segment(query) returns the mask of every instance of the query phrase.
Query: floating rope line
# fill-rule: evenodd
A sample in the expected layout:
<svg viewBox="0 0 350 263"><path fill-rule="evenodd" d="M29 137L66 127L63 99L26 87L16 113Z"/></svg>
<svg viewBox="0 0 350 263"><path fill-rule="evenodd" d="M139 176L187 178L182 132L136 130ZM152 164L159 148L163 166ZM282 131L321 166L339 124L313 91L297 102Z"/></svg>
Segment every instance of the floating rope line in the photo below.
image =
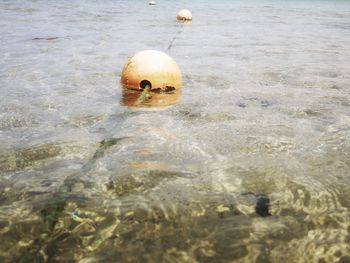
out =
<svg viewBox="0 0 350 263"><path fill-rule="evenodd" d="M167 49L169 51L172 47L175 40L178 36L179 34L180 36L180 34L183 30L184 26L182 24L181 27L176 33L170 43Z"/></svg>

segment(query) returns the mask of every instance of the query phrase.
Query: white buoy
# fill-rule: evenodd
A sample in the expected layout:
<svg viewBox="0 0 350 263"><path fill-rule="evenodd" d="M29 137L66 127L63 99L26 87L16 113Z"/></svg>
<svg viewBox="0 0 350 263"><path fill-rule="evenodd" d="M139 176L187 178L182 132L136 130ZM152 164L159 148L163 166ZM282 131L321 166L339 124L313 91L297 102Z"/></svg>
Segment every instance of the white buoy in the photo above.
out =
<svg viewBox="0 0 350 263"><path fill-rule="evenodd" d="M187 9L182 9L182 11L181 9L177 15L177 20L180 21L191 21L192 19L192 13Z"/></svg>
<svg viewBox="0 0 350 263"><path fill-rule="evenodd" d="M149 5L156 5L156 1L154 0L150 0L149 3Z"/></svg>

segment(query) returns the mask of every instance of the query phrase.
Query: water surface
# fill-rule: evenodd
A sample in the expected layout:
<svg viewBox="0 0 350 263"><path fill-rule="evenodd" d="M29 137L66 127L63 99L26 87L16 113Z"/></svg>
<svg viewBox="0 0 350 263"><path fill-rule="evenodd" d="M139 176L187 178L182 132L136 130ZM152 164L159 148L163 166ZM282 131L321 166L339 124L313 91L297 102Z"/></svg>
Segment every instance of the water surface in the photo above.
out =
<svg viewBox="0 0 350 263"><path fill-rule="evenodd" d="M159 1L156 6L149 6L146 1L86 1L0 0L0 7L0 224L0 262L330 262L350 262L349 234L350 222L350 3L346 1ZM121 71L130 56L144 49L154 49L166 52L174 58L183 72L184 85L180 101L175 105L161 109L137 109L124 106L119 80ZM181 8L190 8L194 18L192 23L179 25L174 18Z"/></svg>

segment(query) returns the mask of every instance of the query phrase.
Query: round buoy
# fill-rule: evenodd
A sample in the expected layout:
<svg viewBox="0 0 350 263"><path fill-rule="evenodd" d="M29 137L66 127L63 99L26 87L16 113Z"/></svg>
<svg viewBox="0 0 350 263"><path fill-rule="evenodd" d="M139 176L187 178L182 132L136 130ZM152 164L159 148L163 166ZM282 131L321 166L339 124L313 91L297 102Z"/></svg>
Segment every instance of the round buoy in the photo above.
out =
<svg viewBox="0 0 350 263"><path fill-rule="evenodd" d="M179 12L177 15L177 20L180 21L191 21L192 19L192 14L189 10L185 9L184 9L180 11Z"/></svg>
<svg viewBox="0 0 350 263"><path fill-rule="evenodd" d="M137 90L143 90L147 87L149 87L150 91L159 90L167 92L172 89L180 89L182 84L182 78L180 69L174 60L169 56L163 52L152 50L146 50L138 53L133 56L124 67L121 78L121 83L125 88Z"/></svg>
<svg viewBox="0 0 350 263"><path fill-rule="evenodd" d="M156 5L156 1L152 0L150 0L149 3L149 5Z"/></svg>

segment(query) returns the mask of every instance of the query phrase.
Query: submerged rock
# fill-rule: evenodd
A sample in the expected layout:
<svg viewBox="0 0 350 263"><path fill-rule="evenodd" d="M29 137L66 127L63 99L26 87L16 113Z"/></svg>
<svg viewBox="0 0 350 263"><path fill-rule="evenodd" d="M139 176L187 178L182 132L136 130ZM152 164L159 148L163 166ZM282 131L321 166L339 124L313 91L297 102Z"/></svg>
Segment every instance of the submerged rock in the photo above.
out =
<svg viewBox="0 0 350 263"><path fill-rule="evenodd" d="M256 207L255 205L255 210L258 215L262 217L266 217L271 215L269 211L270 201L271 200L267 197L263 195L259 195L261 196L257 196Z"/></svg>

